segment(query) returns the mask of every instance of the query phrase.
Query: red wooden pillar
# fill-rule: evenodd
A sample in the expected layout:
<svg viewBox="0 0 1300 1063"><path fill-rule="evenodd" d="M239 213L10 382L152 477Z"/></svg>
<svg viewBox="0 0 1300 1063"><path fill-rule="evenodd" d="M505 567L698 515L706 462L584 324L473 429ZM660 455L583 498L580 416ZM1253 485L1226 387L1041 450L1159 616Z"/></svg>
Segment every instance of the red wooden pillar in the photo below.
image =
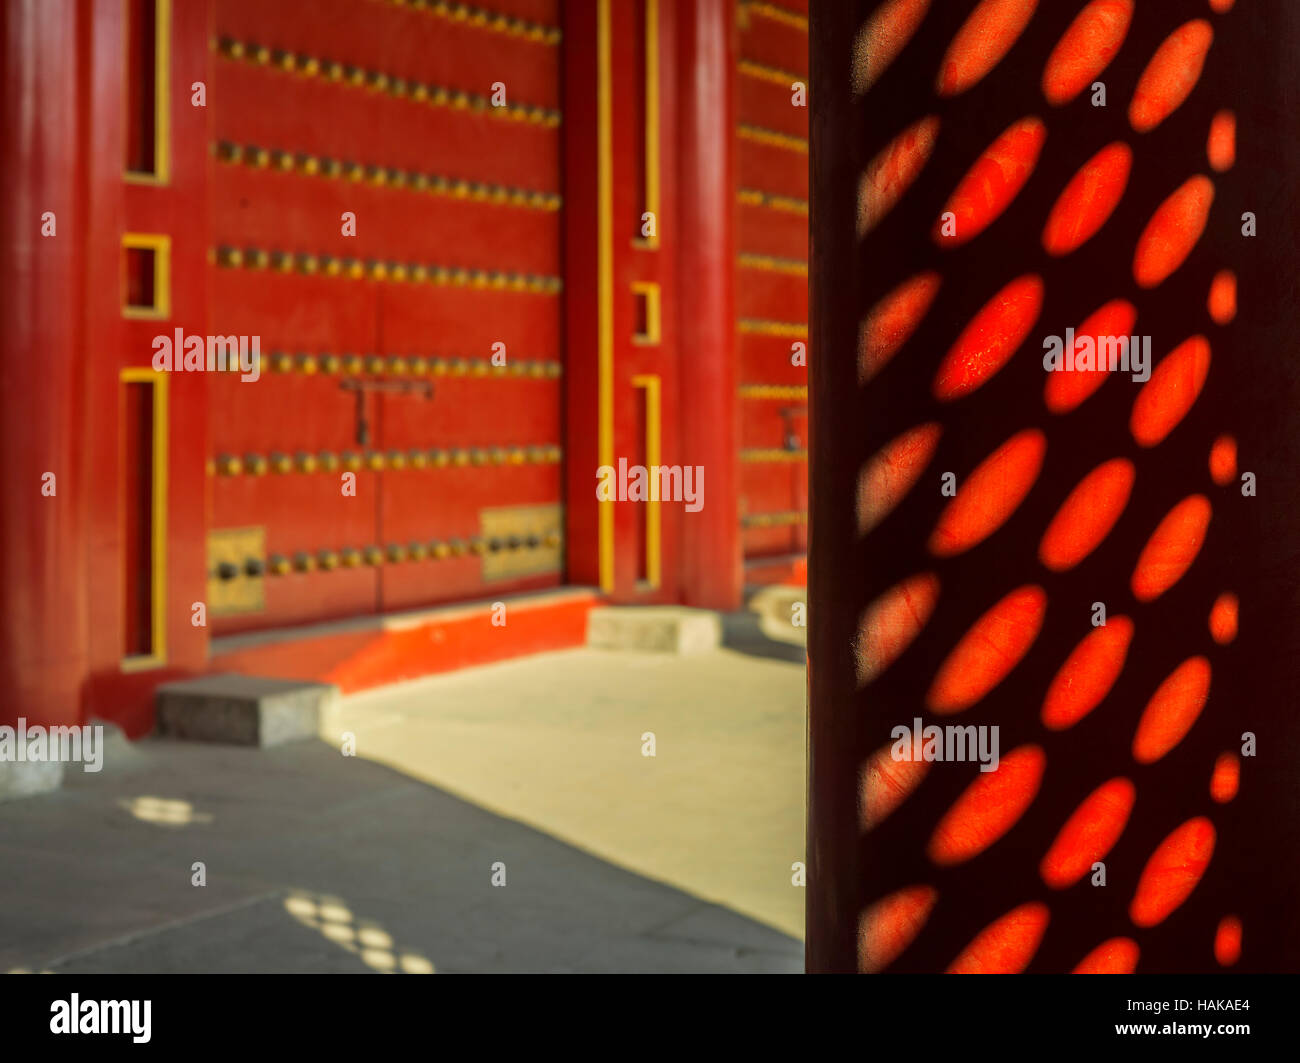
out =
<svg viewBox="0 0 1300 1063"><path fill-rule="evenodd" d="M0 509L0 686L4 693L0 722L25 717L30 725L77 722L87 659L85 522L87 489L82 473L84 449L80 362L90 343L83 327L84 233L83 123L85 118L88 23L75 0L14 0L0 6L0 105L6 117L0 131L0 165L5 175L5 193L0 198L0 291L4 292L5 326L0 333L0 466L5 485L5 503ZM53 228L53 235L42 236L43 217Z"/></svg>
<svg viewBox="0 0 1300 1063"><path fill-rule="evenodd" d="M683 462L704 467L704 508L685 517L682 524L682 580L686 605L730 610L740 606L743 576L738 517L737 375L735 338L734 65L735 0L699 0L681 9L678 24L680 111L678 142L680 202L678 229L680 391Z"/></svg>
<svg viewBox="0 0 1300 1063"><path fill-rule="evenodd" d="M566 404L567 565L569 582L597 584L617 600L667 600L677 598L699 607L733 609L741 603L742 563L738 521L738 469L734 325L733 38L734 0L647 6L645 12L660 11L654 45L661 84L648 88L637 82L638 63L647 63L649 26L636 20L637 7L601 0L575 0L565 6ZM661 581L638 579L640 553L650 554L651 530L638 542L639 507L595 500L595 469L637 452L638 383L651 378L661 385L663 462L704 468L704 506L698 512L683 512L679 501L660 504ZM634 336L633 292L643 285L661 290L667 320L662 335L649 344ZM631 223L648 206L641 187L651 166L662 165L657 242L641 241ZM645 133L652 126L657 147L638 160L636 144ZM654 92L662 119L650 119L646 92Z"/></svg>
<svg viewBox="0 0 1300 1063"><path fill-rule="evenodd" d="M596 469L607 459L601 405L610 401L602 374L602 357L612 363L611 339L602 333L602 306L610 296L600 278L601 267L610 270L601 222L611 177L600 156L609 152L600 129L611 120L608 115L611 71L607 62L602 63L602 49L608 50L608 35L602 38L596 4L588 0L564 5L564 65L563 136L565 220L565 407L566 571L568 581L613 590L612 553L612 523L605 529L595 495Z"/></svg>
<svg viewBox="0 0 1300 1063"><path fill-rule="evenodd" d="M838 573L838 564L852 557L854 469L847 455L834 448L851 421L856 369L850 358L813 361L809 375L809 535L808 600L816 605L810 612L807 644L809 696L806 969L811 973L854 971L857 964L853 942L861 889L853 757L842 744L852 724L836 708L852 690L853 671L851 629L855 604ZM809 339L813 351L854 351L857 307L854 293L839 273L855 262L854 224L836 223L854 216L853 168L855 156L847 122L852 114L852 101L844 81L855 18L854 5L843 4L811 20L809 45L813 109L810 118L810 200L819 206L810 218Z"/></svg>
<svg viewBox="0 0 1300 1063"><path fill-rule="evenodd" d="M209 0L171 0L158 33L154 71L128 65L129 42L145 31L131 22L136 7L111 0L96 0L87 89L86 232L88 285L84 297L86 329L96 340L83 354L80 370L90 445L86 458L89 504L86 535L89 560L89 677L84 702L86 714L115 722L134 738L152 728L154 686L207 667L209 626L193 625L193 604L206 600L206 542L211 481L203 469L208 450L208 393L230 382L210 373L178 372L152 375L153 339L181 327L186 335L208 335L210 328L210 116L214 89L209 42L212 22ZM123 306L123 243L125 235L169 242L167 317L129 316ZM156 175L127 174L131 86L153 73L166 120L154 127ZM128 412L126 387L150 392L154 403L148 457L156 482L143 482L131 461L130 432L141 430L140 411ZM148 574L147 589L134 600L145 605L148 615L135 619L150 637L150 654L139 655L127 630L132 602L127 583ZM147 548L127 534L130 520L151 534ZM193 83L205 83L208 107L193 104Z"/></svg>

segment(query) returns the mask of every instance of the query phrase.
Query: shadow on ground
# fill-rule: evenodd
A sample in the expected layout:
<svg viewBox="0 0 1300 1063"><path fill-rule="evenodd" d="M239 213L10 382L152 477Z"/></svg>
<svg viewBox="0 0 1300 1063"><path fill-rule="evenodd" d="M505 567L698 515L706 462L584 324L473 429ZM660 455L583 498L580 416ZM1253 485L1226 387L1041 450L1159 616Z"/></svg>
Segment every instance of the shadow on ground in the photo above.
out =
<svg viewBox="0 0 1300 1063"><path fill-rule="evenodd" d="M751 656L761 657L803 665L806 661L806 588L779 585L747 590L745 611L722 614L722 644L728 649ZM800 627L792 623L796 606L804 611Z"/></svg>
<svg viewBox="0 0 1300 1063"><path fill-rule="evenodd" d="M377 763L340 756L338 749L314 740L268 751L147 740L125 748L99 776L71 770L59 793L0 805L0 865L5 869L0 908L0 969L69 972L795 972L802 969L802 944L787 935L662 883L631 873L510 819L503 818ZM192 885L201 861L207 885ZM506 884L493 886L494 867Z"/></svg>

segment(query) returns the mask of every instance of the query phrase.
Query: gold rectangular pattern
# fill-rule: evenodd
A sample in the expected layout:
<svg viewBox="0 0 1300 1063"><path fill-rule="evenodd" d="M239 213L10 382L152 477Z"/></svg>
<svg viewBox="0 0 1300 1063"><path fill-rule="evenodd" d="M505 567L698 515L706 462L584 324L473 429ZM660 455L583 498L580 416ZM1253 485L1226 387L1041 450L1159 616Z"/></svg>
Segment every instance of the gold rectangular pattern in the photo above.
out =
<svg viewBox="0 0 1300 1063"><path fill-rule="evenodd" d="M264 609L265 556L265 527L258 526L210 531L207 543L208 582L207 587L207 606L209 615L216 617L258 612ZM233 577L222 579L219 573L223 564L233 565L238 572ZM261 561L260 573L249 575L246 566L249 560Z"/></svg>
<svg viewBox="0 0 1300 1063"><path fill-rule="evenodd" d="M513 579L527 576L560 572L562 568L563 530L563 506L557 503L493 508L480 510L480 534L487 541L500 540L500 549L482 554L482 577L483 581ZM530 547L526 543L530 536L537 537L538 545ZM548 535L556 536L551 546L544 541ZM510 539L516 540L516 546L511 548Z"/></svg>

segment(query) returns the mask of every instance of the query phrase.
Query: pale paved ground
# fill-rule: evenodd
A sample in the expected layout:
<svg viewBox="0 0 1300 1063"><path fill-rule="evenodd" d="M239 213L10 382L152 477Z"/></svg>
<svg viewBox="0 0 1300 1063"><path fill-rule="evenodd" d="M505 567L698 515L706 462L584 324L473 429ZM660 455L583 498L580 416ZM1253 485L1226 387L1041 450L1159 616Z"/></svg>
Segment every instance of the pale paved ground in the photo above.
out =
<svg viewBox="0 0 1300 1063"><path fill-rule="evenodd" d="M801 647L770 642L741 623L739 641L785 660L721 650L695 659L579 651L522 660L352 698L341 710L358 739L358 757L346 758L325 742L304 742L266 752L150 740L111 752L100 776L73 770L60 793L0 804L0 970L103 971L684 971L769 972L802 970L802 890L790 885L790 864L803 858L804 684ZM656 732L657 757L641 757L641 733ZM193 861L206 863L207 886L191 886ZM507 886L491 886L491 867L506 864Z"/></svg>
<svg viewBox="0 0 1300 1063"><path fill-rule="evenodd" d="M796 665L724 651L693 657L580 649L417 682L347 699L337 727L356 733L358 753L452 792L475 804L534 827L620 866L724 905L801 939L805 892L792 884L792 863L804 859L805 689L803 670ZM656 756L643 756L643 734L653 732Z"/></svg>

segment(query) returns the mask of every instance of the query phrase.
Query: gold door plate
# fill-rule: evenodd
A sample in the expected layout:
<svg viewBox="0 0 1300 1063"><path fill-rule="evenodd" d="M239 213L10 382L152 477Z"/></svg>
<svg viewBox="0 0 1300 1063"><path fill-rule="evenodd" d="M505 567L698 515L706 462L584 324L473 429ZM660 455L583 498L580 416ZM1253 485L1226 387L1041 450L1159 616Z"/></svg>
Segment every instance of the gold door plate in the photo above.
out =
<svg viewBox="0 0 1300 1063"><path fill-rule="evenodd" d="M264 592L266 559L265 546L265 528L261 526L210 531L207 542L207 605L209 615L219 617L257 612L265 609ZM221 578L222 565L233 565L237 573L229 578ZM247 567L250 561L260 562L259 572L250 573Z"/></svg>
<svg viewBox="0 0 1300 1063"><path fill-rule="evenodd" d="M484 581L511 579L534 575L562 572L563 532L563 506L557 503L484 509L480 511L480 534L485 541L500 540L503 546L494 552L489 550L482 555L482 577ZM531 536L537 538L537 545L531 547L526 543ZM549 545L545 541L549 535L555 540ZM517 542L514 548L509 545L512 538Z"/></svg>

